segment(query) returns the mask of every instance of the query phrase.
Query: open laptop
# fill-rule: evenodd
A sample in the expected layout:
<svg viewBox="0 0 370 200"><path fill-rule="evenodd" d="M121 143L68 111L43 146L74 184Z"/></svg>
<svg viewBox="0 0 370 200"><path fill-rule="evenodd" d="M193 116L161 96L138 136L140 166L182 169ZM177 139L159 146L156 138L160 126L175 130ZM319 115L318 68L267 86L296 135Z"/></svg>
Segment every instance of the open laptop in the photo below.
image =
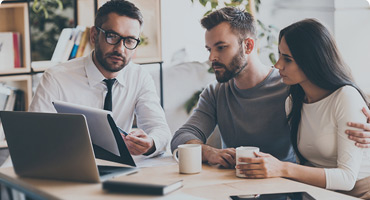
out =
<svg viewBox="0 0 370 200"><path fill-rule="evenodd" d="M106 180L115 176L130 174L138 171L138 168L129 166L127 167L101 166L97 166L95 159L89 132L85 116L81 114L40 113L13 111L0 111L0 115L3 127L14 169L19 176L26 177L56 179L73 181L92 182L98 182Z"/></svg>
<svg viewBox="0 0 370 200"><path fill-rule="evenodd" d="M54 101L53 104L58 113L67 113L82 114L86 117L91 138L96 158L116 162L133 166L137 166L128 150L124 141L121 135L122 131L124 135L126 133L116 126L115 122L111 116L112 112L100 109L72 103L60 101Z"/></svg>

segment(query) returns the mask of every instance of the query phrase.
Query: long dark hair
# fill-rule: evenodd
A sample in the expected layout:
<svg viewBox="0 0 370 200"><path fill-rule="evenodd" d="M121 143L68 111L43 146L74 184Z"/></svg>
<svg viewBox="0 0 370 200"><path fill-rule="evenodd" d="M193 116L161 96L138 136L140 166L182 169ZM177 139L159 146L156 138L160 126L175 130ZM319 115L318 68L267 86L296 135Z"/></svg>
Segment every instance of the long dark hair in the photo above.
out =
<svg viewBox="0 0 370 200"><path fill-rule="evenodd" d="M343 61L334 41L329 31L320 23L314 19L305 19L289 26L280 31L279 42L284 37L292 55L298 66L312 83L321 88L333 92L341 87L348 85L352 86L358 90L368 105L366 98L361 90L356 85L353 80L350 70ZM307 160L299 153L297 145L297 137L298 129L301 118L301 112L302 106L305 96L305 92L299 84L290 86L290 95L292 102L292 109L288 116L291 127L291 141L294 149L302 164Z"/></svg>

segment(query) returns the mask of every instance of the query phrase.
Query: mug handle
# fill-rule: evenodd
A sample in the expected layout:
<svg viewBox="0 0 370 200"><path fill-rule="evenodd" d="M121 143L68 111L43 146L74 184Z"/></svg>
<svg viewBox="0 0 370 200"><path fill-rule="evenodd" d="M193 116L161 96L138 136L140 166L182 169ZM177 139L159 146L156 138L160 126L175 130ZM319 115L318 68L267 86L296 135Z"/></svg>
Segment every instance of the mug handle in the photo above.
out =
<svg viewBox="0 0 370 200"><path fill-rule="evenodd" d="M178 162L179 162L178 157L175 155L177 155L178 149L175 149L173 152L173 158Z"/></svg>

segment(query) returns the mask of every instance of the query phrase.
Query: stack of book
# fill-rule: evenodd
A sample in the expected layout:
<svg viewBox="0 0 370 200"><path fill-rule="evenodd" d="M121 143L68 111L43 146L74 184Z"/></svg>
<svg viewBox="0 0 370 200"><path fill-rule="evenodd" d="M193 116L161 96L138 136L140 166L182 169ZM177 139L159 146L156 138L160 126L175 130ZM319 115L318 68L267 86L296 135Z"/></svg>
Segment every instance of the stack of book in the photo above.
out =
<svg viewBox="0 0 370 200"><path fill-rule="evenodd" d="M6 85L4 84L0 84L0 110L11 111L25 111L25 96L23 91ZM1 122L0 120L0 141L4 139L4 135Z"/></svg>
<svg viewBox="0 0 370 200"><path fill-rule="evenodd" d="M51 61L56 63L68 61L68 60L86 55L91 52L91 46L89 42L90 34L90 28L88 27L78 26L75 28L65 28L63 29L59 38L51 60Z"/></svg>
<svg viewBox="0 0 370 200"><path fill-rule="evenodd" d="M7 69L20 68L21 66L21 46L20 33L16 32L0 32L0 69Z"/></svg>

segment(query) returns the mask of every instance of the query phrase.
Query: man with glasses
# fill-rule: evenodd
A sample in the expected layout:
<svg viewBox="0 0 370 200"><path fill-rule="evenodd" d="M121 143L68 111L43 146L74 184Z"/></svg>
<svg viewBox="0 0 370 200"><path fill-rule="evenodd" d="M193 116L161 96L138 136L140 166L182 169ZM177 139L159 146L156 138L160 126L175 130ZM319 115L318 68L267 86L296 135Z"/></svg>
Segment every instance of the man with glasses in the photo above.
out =
<svg viewBox="0 0 370 200"><path fill-rule="evenodd" d="M90 32L90 41L96 46L90 55L60 64L45 71L30 106L30 111L55 112L52 102L56 100L68 102L112 111L112 115L119 127L126 131L131 130L135 114L139 129L131 131L127 136L122 135L131 154L153 156L163 153L171 137L170 131L165 119L164 112L160 105L153 80L148 72L144 71L140 66L135 65L130 62L136 48L140 42L139 38L142 28L143 19L140 10L132 3L122 0L109 1L99 8L95 19L95 23Z"/></svg>

